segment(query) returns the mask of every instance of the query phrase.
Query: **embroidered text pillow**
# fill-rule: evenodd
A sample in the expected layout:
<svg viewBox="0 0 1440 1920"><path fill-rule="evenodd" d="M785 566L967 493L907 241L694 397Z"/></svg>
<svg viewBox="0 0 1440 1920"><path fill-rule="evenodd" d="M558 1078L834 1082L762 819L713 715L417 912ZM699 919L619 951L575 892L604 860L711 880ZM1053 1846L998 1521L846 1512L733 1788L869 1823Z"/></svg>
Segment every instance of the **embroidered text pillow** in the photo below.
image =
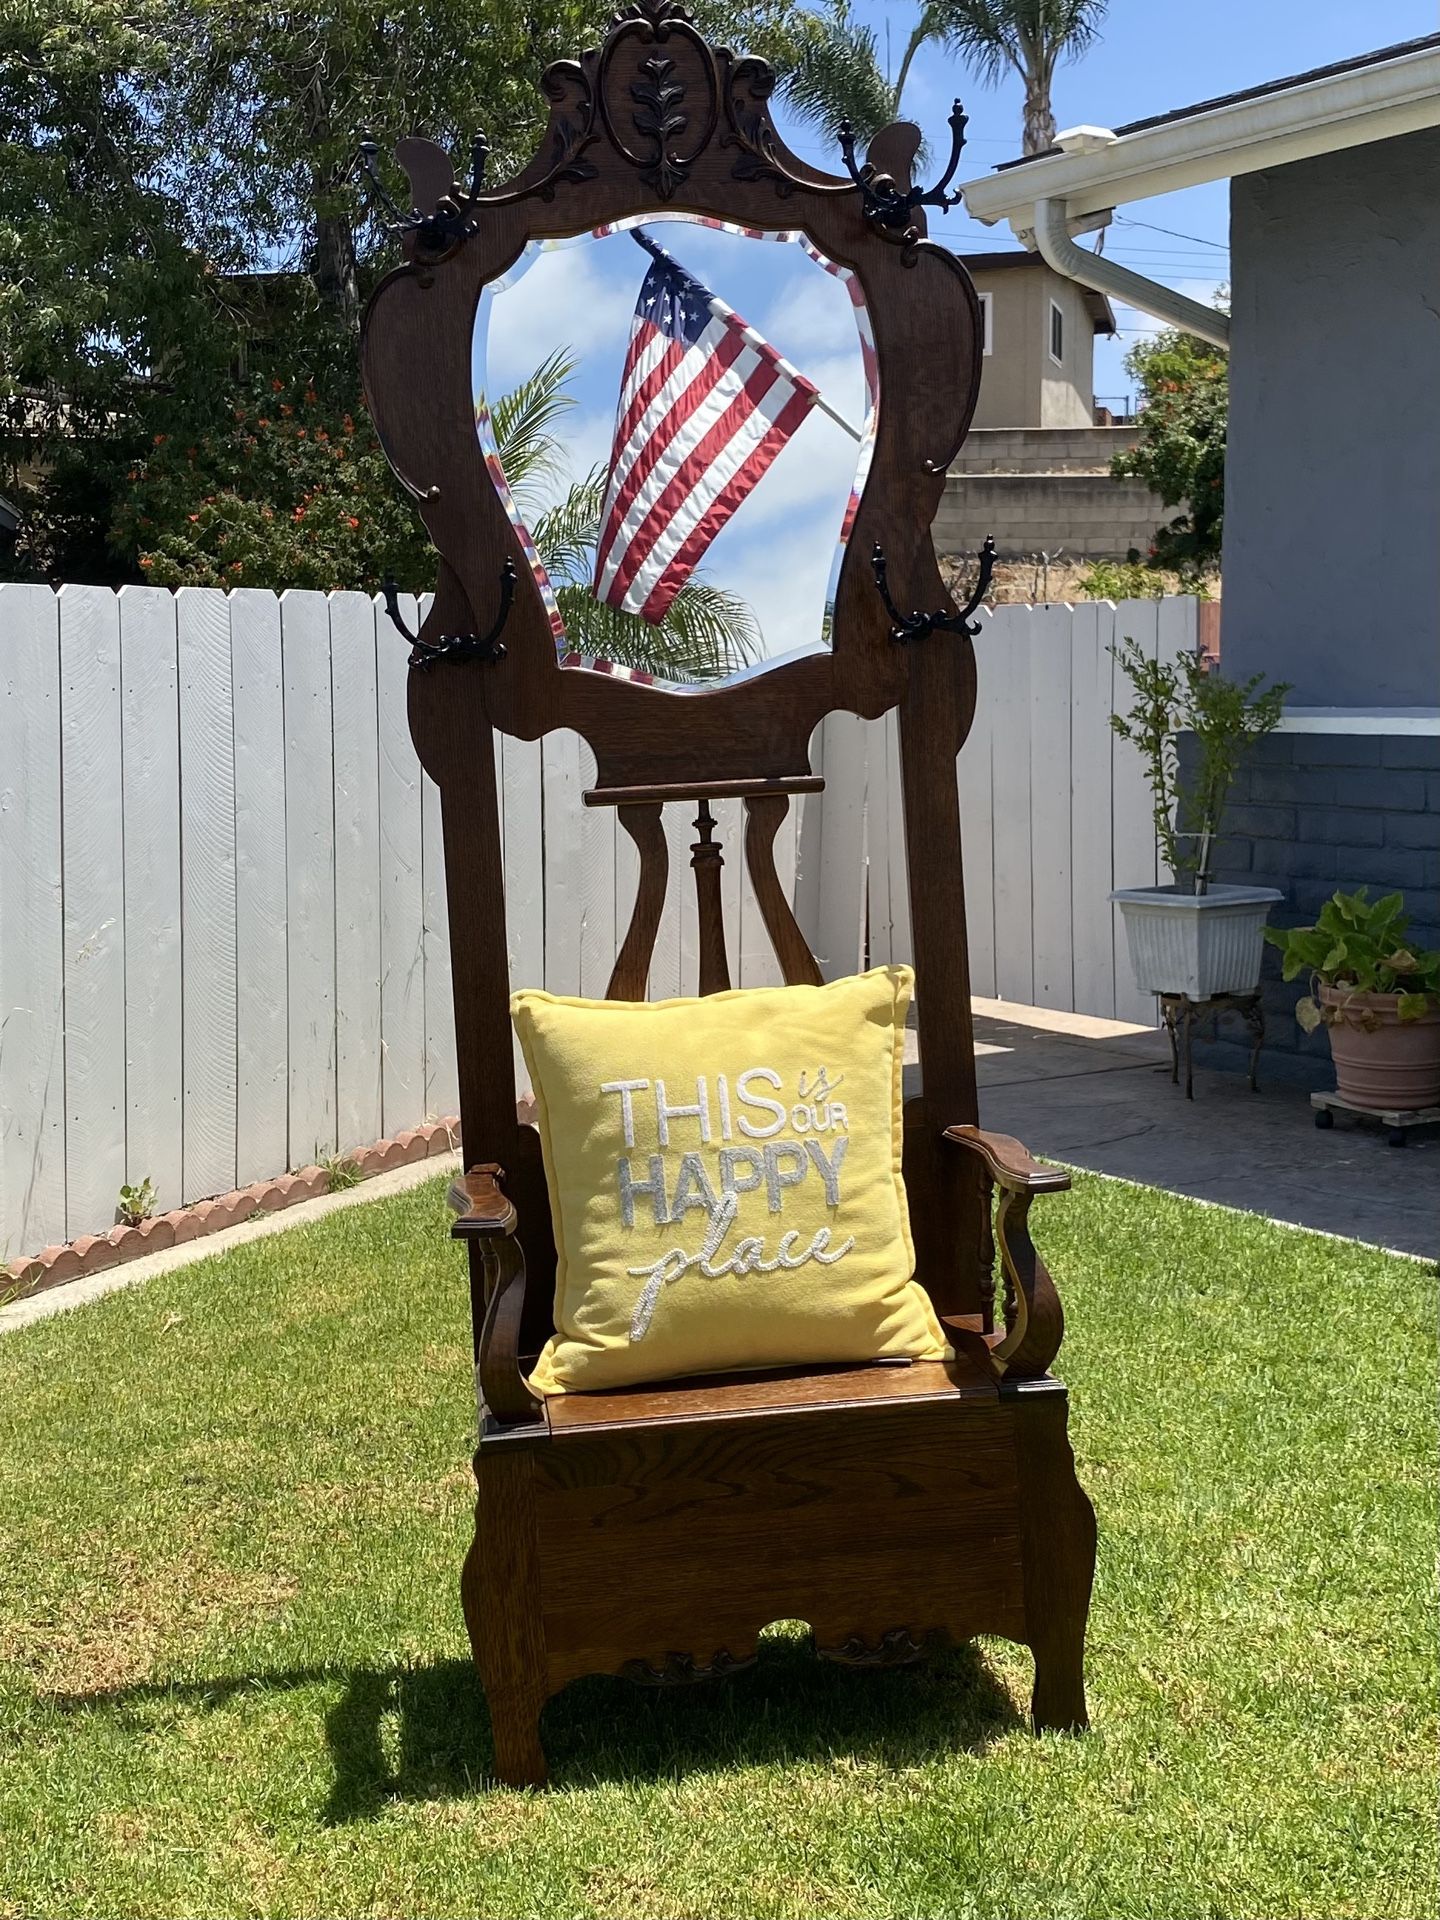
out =
<svg viewBox="0 0 1440 1920"><path fill-rule="evenodd" d="M608 1388L691 1373L943 1354L944 1339L926 1294L911 1278L914 1262L901 1169L902 1038L913 976L897 966L821 986L751 989L647 1004L580 1000L526 989L510 1003L535 1093L557 1245L556 1329L531 1378L536 1392Z"/></svg>

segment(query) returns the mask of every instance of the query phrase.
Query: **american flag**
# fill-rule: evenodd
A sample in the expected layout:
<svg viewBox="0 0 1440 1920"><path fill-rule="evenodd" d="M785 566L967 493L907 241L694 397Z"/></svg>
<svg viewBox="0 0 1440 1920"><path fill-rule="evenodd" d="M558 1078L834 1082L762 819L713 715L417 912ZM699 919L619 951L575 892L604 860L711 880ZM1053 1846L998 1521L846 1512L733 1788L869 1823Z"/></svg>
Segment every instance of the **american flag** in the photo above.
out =
<svg viewBox="0 0 1440 1920"><path fill-rule="evenodd" d="M621 385L608 488L601 519L593 590L599 599L657 624L715 536L757 484L818 398L816 388L738 316L647 236L634 229L634 236L654 257L639 294Z"/></svg>

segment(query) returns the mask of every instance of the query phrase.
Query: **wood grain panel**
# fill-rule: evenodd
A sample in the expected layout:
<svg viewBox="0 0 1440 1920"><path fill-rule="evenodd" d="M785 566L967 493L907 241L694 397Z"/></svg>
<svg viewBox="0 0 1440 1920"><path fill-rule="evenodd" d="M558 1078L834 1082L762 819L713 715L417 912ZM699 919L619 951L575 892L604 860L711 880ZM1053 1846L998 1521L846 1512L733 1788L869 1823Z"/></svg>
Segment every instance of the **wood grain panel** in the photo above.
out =
<svg viewBox="0 0 1440 1920"><path fill-rule="evenodd" d="M147 1176L154 1182L161 1211L180 1199L181 1190L183 999L180 864L180 779L175 601L169 590L127 585L118 596L120 627L122 775L123 783L126 1105L124 1131L127 1181L139 1185ZM283 1009L283 975L277 1005Z"/></svg>
<svg viewBox="0 0 1440 1920"><path fill-rule="evenodd" d="M67 1220L112 1222L126 1164L125 926L119 608L109 588L65 586L59 594L61 677L61 762L65 770L63 818L64 857L66 1173Z"/></svg>

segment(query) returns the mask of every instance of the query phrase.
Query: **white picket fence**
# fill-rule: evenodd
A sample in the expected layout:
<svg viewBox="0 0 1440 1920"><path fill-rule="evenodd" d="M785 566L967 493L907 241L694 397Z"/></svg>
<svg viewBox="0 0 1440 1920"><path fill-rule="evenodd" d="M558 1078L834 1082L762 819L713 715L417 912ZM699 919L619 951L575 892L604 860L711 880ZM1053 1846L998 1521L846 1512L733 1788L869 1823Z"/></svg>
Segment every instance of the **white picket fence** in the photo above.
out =
<svg viewBox="0 0 1440 1920"><path fill-rule="evenodd" d="M168 1207L345 1152L457 1108L438 795L414 758L405 715L405 648L373 601L356 593L66 588L0 585L0 1261L111 1224L120 1184L151 1177ZM1000 609L981 628L979 717L960 764L974 991L1027 1003L1147 1020L1154 1009L1130 987L1108 889L1157 876L1149 803L1132 750L1111 735L1112 637L1130 633L1151 651L1195 644L1195 602ZM504 743L499 766L512 981L601 995L630 912L638 859L612 812L581 807L591 756L575 734ZM777 842L777 868L827 974L910 955L896 725L833 715L813 743L827 791L795 804ZM650 979L655 997L697 989L696 912L688 873L689 809L669 808L673 882ZM718 805L732 978L749 986L780 978L739 855L740 803Z"/></svg>

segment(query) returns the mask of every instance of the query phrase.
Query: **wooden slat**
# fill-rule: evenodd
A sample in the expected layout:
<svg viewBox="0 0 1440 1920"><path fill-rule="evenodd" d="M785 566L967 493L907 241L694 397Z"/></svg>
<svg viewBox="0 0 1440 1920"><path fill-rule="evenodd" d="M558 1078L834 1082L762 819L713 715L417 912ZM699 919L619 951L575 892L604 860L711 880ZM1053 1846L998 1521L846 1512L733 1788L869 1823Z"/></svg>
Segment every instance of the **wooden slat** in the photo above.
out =
<svg viewBox="0 0 1440 1920"><path fill-rule="evenodd" d="M887 830L885 859L890 872L891 964L908 964L914 960L909 891L909 872L905 833L899 724L899 714L893 711L886 718L884 735Z"/></svg>
<svg viewBox="0 0 1440 1920"><path fill-rule="evenodd" d="M612 809L594 810L580 805L567 824L566 835L578 848L579 946L579 993L598 1000L605 996L616 954L613 934L616 910L615 822ZM583 740L578 740L579 774L582 790L594 784L594 755Z"/></svg>
<svg viewBox="0 0 1440 1920"><path fill-rule="evenodd" d="M381 940L377 878L380 864L376 652L377 637L373 601L358 592L340 592L329 598L331 693L334 755L335 889L336 1128L339 1152L348 1152L371 1144L382 1135Z"/></svg>
<svg viewBox="0 0 1440 1920"><path fill-rule="evenodd" d="M61 785L58 611L54 594L46 586L0 585L0 1259L13 1259L65 1238L64 955L61 856Z"/></svg>
<svg viewBox="0 0 1440 1920"><path fill-rule="evenodd" d="M126 1104L124 1129L126 1180L138 1186L148 1177L154 1184L160 1211L179 1204L182 1188L183 1059L178 678L175 600L166 589L127 585L119 594L124 895ZM275 1005L284 1012L283 971Z"/></svg>
<svg viewBox="0 0 1440 1920"><path fill-rule="evenodd" d="M114 1223L117 1195L125 1175L125 995L123 817L121 766L119 612L114 592L103 587L65 586L59 594L61 681L61 761L63 772L63 879L65 962L66 1219L68 1235L106 1230Z"/></svg>
<svg viewBox="0 0 1440 1920"><path fill-rule="evenodd" d="M960 803L963 866L973 992L986 997L995 996L995 917L993 875L992 761L996 688L993 667L997 645L1004 645L1003 637L997 637L990 609L979 611L980 632L973 638L977 671L977 705L971 731L958 756L957 775Z"/></svg>
<svg viewBox="0 0 1440 1920"><path fill-rule="evenodd" d="M502 765L503 831L506 854L505 879L507 948L511 989L545 986L545 931L548 901L544 837L541 742L501 737L496 742ZM514 1040L514 1063L517 1088L524 1092L530 1085L518 1039Z"/></svg>
<svg viewBox="0 0 1440 1920"><path fill-rule="evenodd" d="M814 952L826 979L842 977L858 970L863 954L865 894L865 723L850 713L835 712L824 721L824 768L826 783L820 862L818 920L814 930Z"/></svg>
<svg viewBox="0 0 1440 1920"><path fill-rule="evenodd" d="M1118 887L1153 886L1157 876L1157 856L1150 798L1138 749L1117 737L1112 749L1114 885ZM1123 1020L1152 1023L1156 1017L1156 999L1135 986L1118 907L1112 907L1112 928L1116 973L1115 1016ZM1114 616L1115 645L1132 636L1148 658L1156 657L1158 630L1158 603L1152 599L1118 602ZM1130 683L1117 665L1111 680L1115 710L1127 712L1134 698Z"/></svg>
<svg viewBox="0 0 1440 1920"><path fill-rule="evenodd" d="M243 588L229 598L234 711L237 959L237 1183L243 1186L273 1176L288 1166L288 1068L289 1060L284 697L279 600L272 592Z"/></svg>
<svg viewBox="0 0 1440 1920"><path fill-rule="evenodd" d="M422 773L409 732L407 648L377 603L375 616L380 838L379 891L383 1134L390 1138L421 1120L426 1106L425 911ZM419 615L414 597L401 595L401 615L413 627ZM431 846L433 862L442 861L438 833Z"/></svg>
<svg viewBox="0 0 1440 1920"><path fill-rule="evenodd" d="M324 594L300 591L283 594L281 604L285 694L289 1016L289 1151L293 1166L325 1161L337 1151L336 1076L336 952L335 851L329 611Z"/></svg>
<svg viewBox="0 0 1440 1920"><path fill-rule="evenodd" d="M236 1067L237 945L232 681L229 609L224 595L215 589L185 588L176 595L181 781L182 930L184 1066L183 1197L187 1202L227 1191L236 1183Z"/></svg>
<svg viewBox="0 0 1440 1920"><path fill-rule="evenodd" d="M699 926L698 907L690 864L692 845L696 837L695 823L696 807L692 799L665 806L664 824L670 851L670 883L666 914L673 914L676 931L676 954L678 962L678 979L674 992L691 998L699 993Z"/></svg>
<svg viewBox="0 0 1440 1920"><path fill-rule="evenodd" d="M1114 1018L1116 969L1112 910L1108 896L1113 883L1112 816L1112 661L1108 650L1113 634L1114 609L1111 603L1091 601L1073 608L1070 639L1070 717L1071 829L1070 905L1073 961L1072 1011L1104 1018Z"/></svg>
<svg viewBox="0 0 1440 1920"><path fill-rule="evenodd" d="M882 965L891 962L893 945L892 878L889 857L891 830L891 797L887 771L886 730L888 715L865 725L866 778L865 795L866 817L866 919L869 965Z"/></svg>
<svg viewBox="0 0 1440 1920"><path fill-rule="evenodd" d="M448 923L448 902L443 855L443 829L440 792L433 780L421 773L424 924L424 1114L431 1119L457 1115L459 1105L452 976Z"/></svg>
<svg viewBox="0 0 1440 1920"><path fill-rule="evenodd" d="M1072 611L1066 604L1050 604L1033 608L1030 627L1029 748L1031 847L1032 1004L1049 1008L1070 1009L1073 1003L1073 963L1071 917L1071 646Z"/></svg>
<svg viewBox="0 0 1440 1920"><path fill-rule="evenodd" d="M562 729L546 734L541 744L546 903L544 935L545 987L551 992L573 996L580 993L581 937L586 902L579 846L579 820L588 754L582 763L581 740L572 730Z"/></svg>
<svg viewBox="0 0 1440 1920"><path fill-rule="evenodd" d="M991 671L994 689L992 768L993 872L996 995L1025 1004L1033 1004L1034 956L1031 892L1030 645L1032 609L1016 605L997 607L990 630L994 637Z"/></svg>

